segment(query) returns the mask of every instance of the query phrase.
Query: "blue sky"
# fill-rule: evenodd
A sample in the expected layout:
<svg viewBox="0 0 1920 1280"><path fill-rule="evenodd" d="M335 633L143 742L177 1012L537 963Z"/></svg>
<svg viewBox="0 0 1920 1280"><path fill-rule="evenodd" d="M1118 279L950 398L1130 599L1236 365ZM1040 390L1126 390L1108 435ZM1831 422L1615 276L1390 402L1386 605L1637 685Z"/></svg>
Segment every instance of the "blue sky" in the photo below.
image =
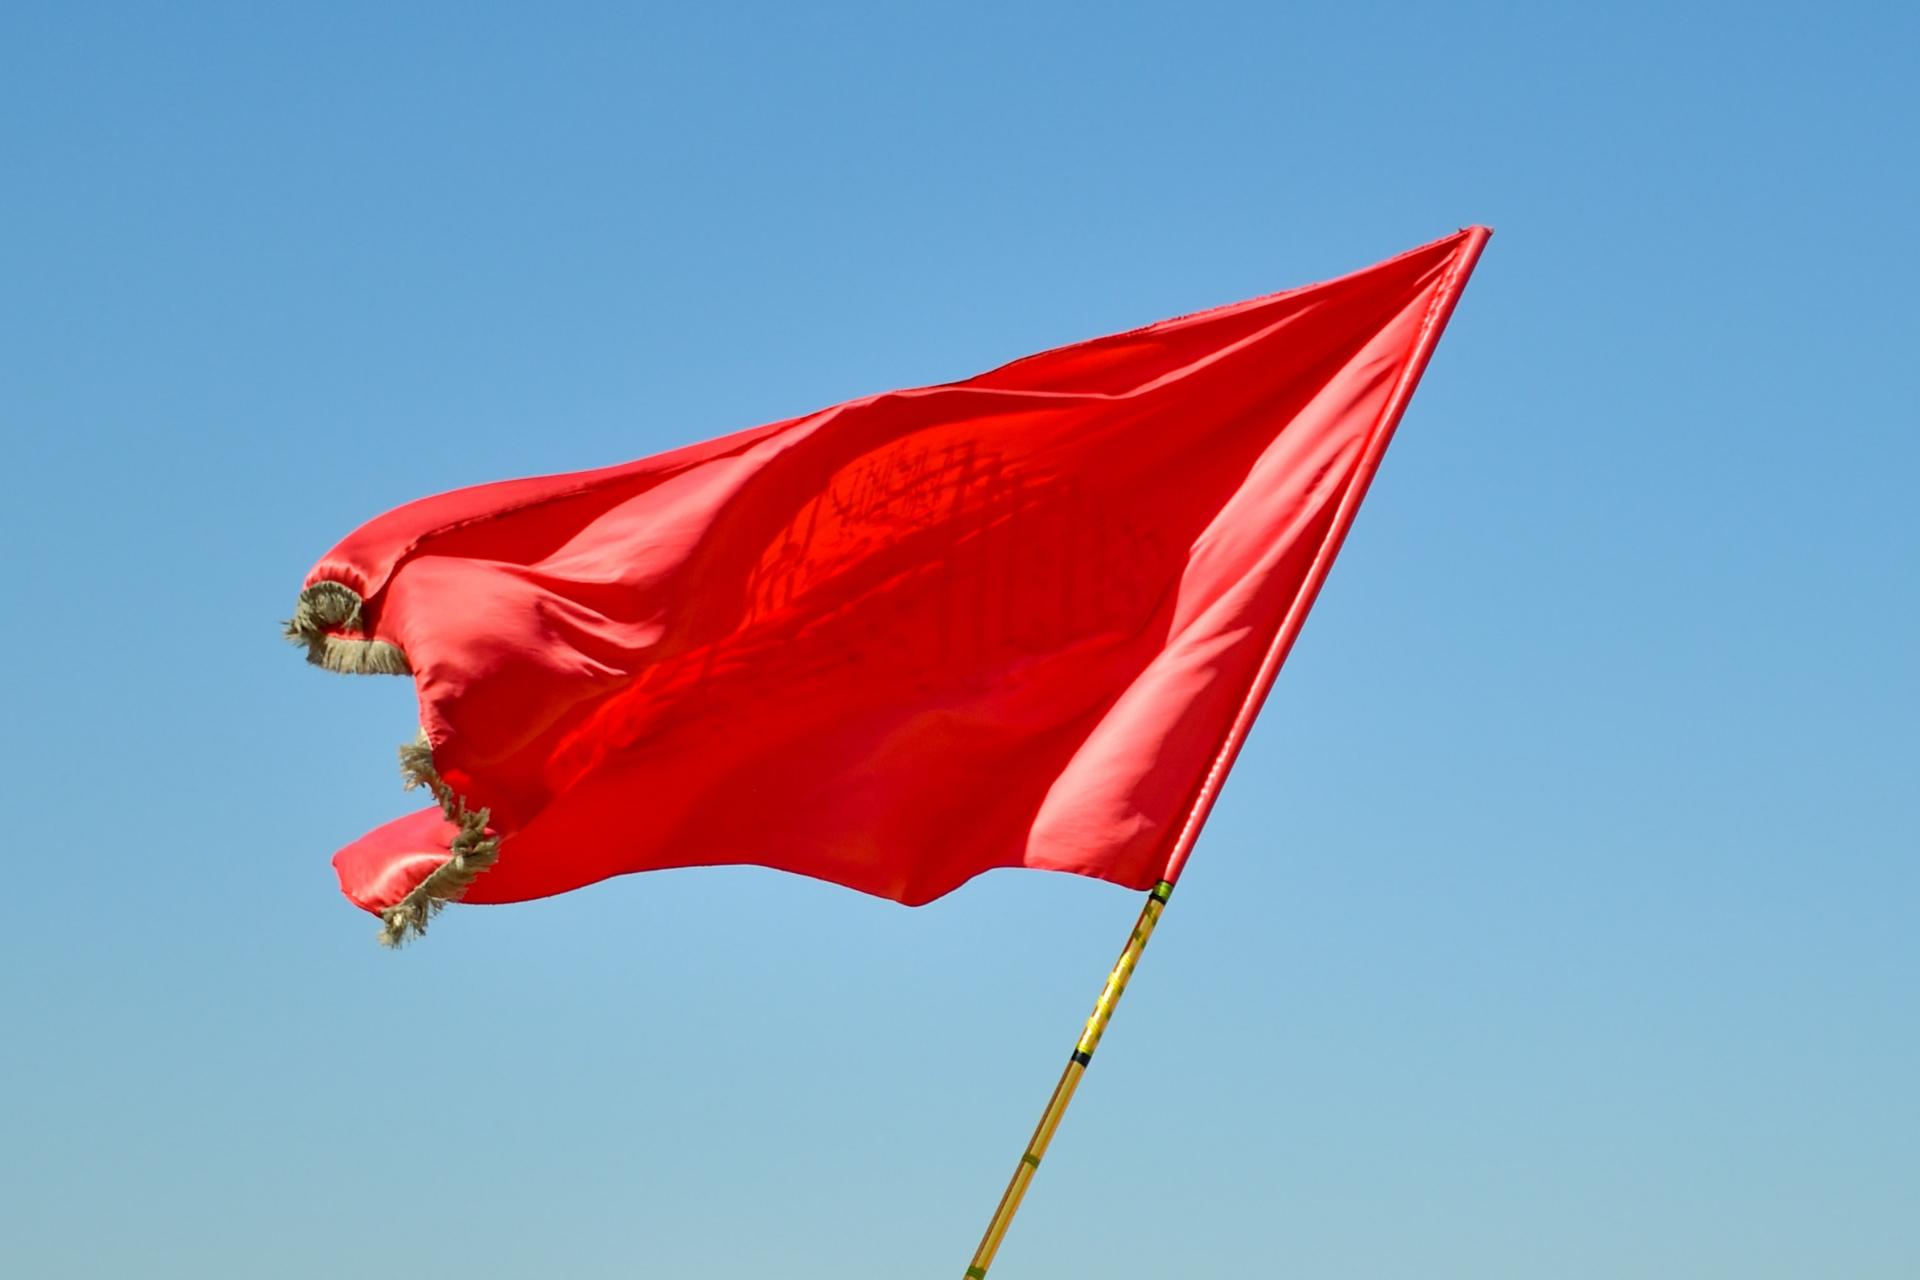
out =
<svg viewBox="0 0 1920 1280"><path fill-rule="evenodd" d="M1920 822L1916 822L1920 534L1915 518L1915 15L1909 6L701 6L14 6L0 12L0 522L7 889L0 906L0 1273L39 1277L330 1277L376 1267L424 1278L958 1275L1137 907L1135 894L1067 877L999 872L919 911L751 868L637 876L541 904L451 912L425 943L394 956L332 887L330 851L409 806L391 757L414 723L407 686L312 672L276 636L307 566L348 528L401 500L471 482L614 462L872 391L963 376L1039 348L1348 271L1475 221L1498 231L995 1272L994 1277L1907 1277L1920 1273Z"/></svg>

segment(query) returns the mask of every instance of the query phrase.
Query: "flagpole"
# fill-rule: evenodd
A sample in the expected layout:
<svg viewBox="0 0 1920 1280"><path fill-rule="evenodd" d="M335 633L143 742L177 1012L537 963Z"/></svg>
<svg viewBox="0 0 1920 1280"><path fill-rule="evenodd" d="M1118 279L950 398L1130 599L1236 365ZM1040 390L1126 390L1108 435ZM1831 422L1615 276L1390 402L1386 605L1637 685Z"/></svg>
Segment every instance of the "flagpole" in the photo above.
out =
<svg viewBox="0 0 1920 1280"><path fill-rule="evenodd" d="M1129 939L1116 962L1036 1128L1014 1172L965 1274L966 1280L983 1280L1072 1098L1094 1052L1170 897L1173 885L1163 879L1151 890Z"/></svg>
<svg viewBox="0 0 1920 1280"><path fill-rule="evenodd" d="M1172 849L1164 878L1152 890L1127 945L1113 969L1094 1010L965 1274L968 1280L983 1280L1137 963L1224 781L1327 573L1432 352L1491 233L1487 227L1465 228L1459 251L1439 283L1377 422L1365 441L1356 473L1336 507L1332 527L1318 550L1299 595L1284 616L1239 711L1206 776Z"/></svg>

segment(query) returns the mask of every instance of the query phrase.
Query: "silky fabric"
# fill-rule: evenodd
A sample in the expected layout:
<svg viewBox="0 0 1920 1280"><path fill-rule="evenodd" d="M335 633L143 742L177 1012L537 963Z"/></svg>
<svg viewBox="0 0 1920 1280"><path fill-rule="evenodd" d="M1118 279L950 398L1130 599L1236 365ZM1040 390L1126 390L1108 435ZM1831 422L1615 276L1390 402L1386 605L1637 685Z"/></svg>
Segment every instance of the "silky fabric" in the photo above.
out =
<svg viewBox="0 0 1920 1280"><path fill-rule="evenodd" d="M405 651L438 775L502 837L497 864L473 883L464 900L492 904L556 894L627 872L743 862L800 873L913 905L928 902L991 867L1021 866L1082 874L1140 889L1174 877L1264 690L1307 608L1486 233L1474 228L1343 278L1045 352L959 383L891 392L605 470L484 485L414 502L371 521L326 554L306 582L339 582L363 597L364 631ZM370 911L392 907L447 857L452 828L435 808L386 824L335 855L344 893Z"/></svg>

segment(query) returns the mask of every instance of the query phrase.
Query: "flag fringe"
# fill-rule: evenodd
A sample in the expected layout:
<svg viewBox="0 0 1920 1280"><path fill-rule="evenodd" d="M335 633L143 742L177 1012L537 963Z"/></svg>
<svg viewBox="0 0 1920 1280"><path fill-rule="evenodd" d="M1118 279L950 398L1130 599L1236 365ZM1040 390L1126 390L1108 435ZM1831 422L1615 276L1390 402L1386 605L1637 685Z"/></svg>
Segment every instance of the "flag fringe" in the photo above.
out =
<svg viewBox="0 0 1920 1280"><path fill-rule="evenodd" d="M389 642L361 636L342 636L338 631L365 632L364 602L358 593L338 582L320 581L304 589L299 596L293 616L284 623L284 634L293 643L306 645L308 662L337 673L359 675L410 675L411 666L403 650Z"/></svg>
<svg viewBox="0 0 1920 1280"><path fill-rule="evenodd" d="M470 810L442 779L434 765L431 748L423 731L418 739L399 748L399 761L406 789L425 788L435 797L447 819L459 828L451 844L451 856L394 906L382 911L381 943L394 949L427 932L428 923L448 902L458 900L476 878L498 860L499 836L487 832L488 809Z"/></svg>
<svg viewBox="0 0 1920 1280"><path fill-rule="evenodd" d="M448 858L398 903L382 911L381 944L396 948L426 932L429 923L448 902L458 900L477 877L497 861L499 837L487 831L488 809L470 809L439 776L424 730L418 739L399 748L400 766L407 790L423 786L434 796L447 820L457 827ZM403 650L389 642L367 637L364 601L356 591L336 581L319 581L301 591L292 617L283 624L286 638L306 646L308 662L334 672L357 675L410 675L412 668Z"/></svg>

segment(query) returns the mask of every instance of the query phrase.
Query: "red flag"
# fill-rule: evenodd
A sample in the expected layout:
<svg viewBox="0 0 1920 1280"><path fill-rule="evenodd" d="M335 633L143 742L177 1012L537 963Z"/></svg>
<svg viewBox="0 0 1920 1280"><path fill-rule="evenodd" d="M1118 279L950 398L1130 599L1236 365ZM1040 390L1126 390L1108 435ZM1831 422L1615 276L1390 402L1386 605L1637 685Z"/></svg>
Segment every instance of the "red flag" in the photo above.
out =
<svg viewBox="0 0 1920 1280"><path fill-rule="evenodd" d="M407 504L354 531L313 569L290 629L317 662L338 670L412 672L426 741L408 760L442 805L372 831L334 858L344 891L402 938L447 897L494 904L555 894L625 872L742 862L802 873L913 905L928 902L991 867L1024 866L1089 875L1141 890L1177 876L1267 687L1297 632L1488 232L1476 227L1340 279L1042 353L956 384L892 392L605 470L484 485Z"/></svg>

